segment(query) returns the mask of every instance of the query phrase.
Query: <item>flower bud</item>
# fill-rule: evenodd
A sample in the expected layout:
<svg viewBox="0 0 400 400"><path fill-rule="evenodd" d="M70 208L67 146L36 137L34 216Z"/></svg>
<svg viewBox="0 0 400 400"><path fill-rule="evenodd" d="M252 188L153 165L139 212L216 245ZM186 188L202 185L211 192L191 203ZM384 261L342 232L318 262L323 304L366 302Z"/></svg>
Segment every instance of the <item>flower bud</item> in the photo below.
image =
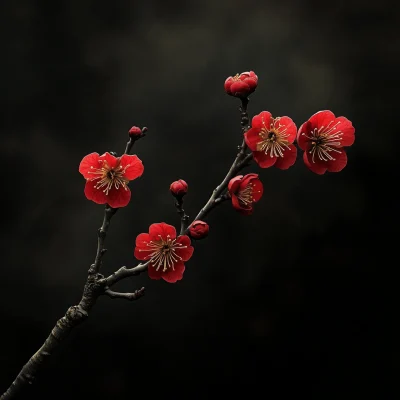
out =
<svg viewBox="0 0 400 400"><path fill-rule="evenodd" d="M189 236L194 239L198 239L196 240L202 239L208 236L209 230L209 226L206 222L199 220L197 220L193 222L189 228Z"/></svg>
<svg viewBox="0 0 400 400"><path fill-rule="evenodd" d="M142 135L142 129L138 128L140 127L133 126L129 131L129 136L137 137Z"/></svg>
<svg viewBox="0 0 400 400"><path fill-rule="evenodd" d="M252 71L248 72L244 72L240 74L236 74L235 76L231 76L227 78L224 84L225 91L229 95L241 98L247 98L250 94L254 92L257 87L258 82L258 78L256 74Z"/></svg>
<svg viewBox="0 0 400 400"><path fill-rule="evenodd" d="M182 197L187 193L188 189L188 185L184 180L180 179L178 180L173 182L170 186L170 190L173 196L178 197Z"/></svg>

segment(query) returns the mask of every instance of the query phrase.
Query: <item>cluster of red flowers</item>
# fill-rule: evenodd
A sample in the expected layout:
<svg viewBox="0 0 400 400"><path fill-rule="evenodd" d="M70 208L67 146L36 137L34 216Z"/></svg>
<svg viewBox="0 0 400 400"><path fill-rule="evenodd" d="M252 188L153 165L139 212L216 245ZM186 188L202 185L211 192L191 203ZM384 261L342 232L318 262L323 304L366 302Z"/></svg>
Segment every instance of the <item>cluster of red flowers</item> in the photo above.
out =
<svg viewBox="0 0 400 400"><path fill-rule="evenodd" d="M347 157L344 147L352 146L355 138L354 134L355 130L350 121L344 117L336 117L329 109L313 114L298 130L292 119L286 116L273 118L270 112L264 111L253 117L251 127L244 135L247 146L253 153L254 160L262 169L274 166L281 169L287 169L295 163L297 156L297 149L294 145L295 140L300 149L304 151L303 156L304 163L309 169L317 174L323 174L327 171L332 172L339 172L347 165ZM251 70L226 79L224 87L227 94L243 99L247 98L257 87L259 77Z"/></svg>
<svg viewBox="0 0 400 400"><path fill-rule="evenodd" d="M317 174L341 171L347 163L346 147L353 145L355 129L346 117L336 117L331 111L325 110L314 114L297 129L292 119L286 116L274 118L270 112L263 111L252 118L251 125L244 133L244 140L259 167L266 168L273 166L285 170L294 165L297 157L297 146L304 151L303 158L306 167ZM148 273L151 279L163 279L168 282L176 282L182 278L185 267L184 263L190 259L193 253L191 239L203 239L209 234L209 225L204 221L196 220L188 227L188 235L177 236L175 228L163 222L151 225L148 232L137 235L134 255L137 259L149 262ZM117 157L109 153L91 153L82 159L79 170L86 180L85 194L88 199L100 204L108 204L114 208L127 206L132 195L127 184L142 175L144 169L141 160L135 155L124 155ZM256 173L234 176L229 182L226 196L230 197L233 207L242 214L249 215L253 213L253 205L261 199L263 192L263 185ZM247 97L256 90L258 83L258 76L252 70L226 78L224 86L226 93L247 102ZM182 199L188 190L188 184L181 179L170 184L170 191L177 200L177 204L182 204ZM132 127L128 132L132 141L144 136L145 128Z"/></svg>
<svg viewBox="0 0 400 400"><path fill-rule="evenodd" d="M297 155L297 149L293 144L295 139L300 149L304 151L303 158L305 165L312 171L318 174L323 174L327 171L332 172L339 172L347 165L347 158L344 147L351 146L355 139L354 134L355 130L350 121L344 117L336 117L330 110L316 112L309 120L302 124L298 131L293 121L287 116L273 118L270 112L264 111L253 117L251 128L244 134L246 143L249 148L253 153L254 159L261 168L267 168L273 166L282 169L287 169L295 163Z"/></svg>

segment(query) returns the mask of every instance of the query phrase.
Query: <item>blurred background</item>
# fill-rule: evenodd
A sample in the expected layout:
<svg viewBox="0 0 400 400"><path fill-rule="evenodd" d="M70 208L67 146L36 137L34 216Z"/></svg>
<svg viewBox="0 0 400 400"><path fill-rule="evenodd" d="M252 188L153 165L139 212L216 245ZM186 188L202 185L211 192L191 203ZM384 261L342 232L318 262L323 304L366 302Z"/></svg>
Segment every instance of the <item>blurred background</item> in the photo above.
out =
<svg viewBox="0 0 400 400"><path fill-rule="evenodd" d="M263 179L265 192L252 217L241 216L226 202L208 217L210 237L198 243L181 282L173 285L148 279L146 274L119 284L118 290L132 291L146 285L147 295L136 303L100 298L86 323L76 329L41 372L26 398L57 399L85 396L89 399L121 399L160 396L194 399L215 397L286 399L293 396L311 399L393 399L394 359L393 327L395 290L393 272L396 256L397 198L392 194L399 180L393 174L396 158L399 52L399 8L395 2L335 1L145 1L82 1L4 0L0 3L2 198L1 224L2 264L0 271L0 393L5 390L69 306L77 303L96 250L96 231L101 223L104 208L84 198L84 180L77 170L82 157L91 152L123 151L131 125L149 126L148 135L133 148L146 166L143 177L131 183L132 202L112 219L102 273L109 274L123 265L134 266L134 238L154 222L180 223L168 188L171 181L182 178L190 184L184 208L193 218L230 167L241 139L239 101L226 95L222 86L227 76L252 69L259 75L259 85L249 104L250 117L268 109L274 116L289 115L298 126L319 110L328 109L351 120L356 128L356 142L348 151L349 164L341 173L318 176L307 170L300 159L290 170L248 168Z"/></svg>

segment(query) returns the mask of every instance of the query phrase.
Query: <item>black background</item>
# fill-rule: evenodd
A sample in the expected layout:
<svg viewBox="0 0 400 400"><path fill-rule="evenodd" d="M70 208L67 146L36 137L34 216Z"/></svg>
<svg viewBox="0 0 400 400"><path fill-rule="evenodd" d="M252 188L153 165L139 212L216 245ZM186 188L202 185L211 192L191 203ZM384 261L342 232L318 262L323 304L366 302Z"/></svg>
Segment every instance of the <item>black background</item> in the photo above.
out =
<svg viewBox="0 0 400 400"><path fill-rule="evenodd" d="M173 179L184 178L190 186L185 209L193 217L226 173L240 142L239 101L223 93L225 77L251 69L259 75L259 85L248 107L251 116L265 110L292 117L298 126L318 110L329 109L352 120L356 130L356 143L348 150L349 164L341 173L318 176L307 170L301 159L289 170L250 168L260 174L266 191L251 217L241 216L227 202L209 216L210 238L197 244L182 281L174 285L148 279L147 274L120 284L121 291L147 286L147 295L136 303L100 298L87 323L77 328L42 371L26 398L68 399L85 395L89 399L118 399L163 396L194 399L212 397L342 399L392 399L393 362L392 321L398 317L394 308L397 212L396 208L398 119L397 76L399 65L398 9L395 2L335 1L127 1L46 1L20 0L0 2L1 84L2 213L0 288L1 312L0 391L4 391L68 307L78 301L96 246L96 231L102 220L103 207L86 200L83 194L84 180L77 170L82 157L91 152L122 151L131 125L149 126L149 134L134 147L146 167L143 177L131 183L132 202L114 217L109 234L103 271L106 275L123 265L134 266L134 238L154 222L179 223L168 188Z"/></svg>

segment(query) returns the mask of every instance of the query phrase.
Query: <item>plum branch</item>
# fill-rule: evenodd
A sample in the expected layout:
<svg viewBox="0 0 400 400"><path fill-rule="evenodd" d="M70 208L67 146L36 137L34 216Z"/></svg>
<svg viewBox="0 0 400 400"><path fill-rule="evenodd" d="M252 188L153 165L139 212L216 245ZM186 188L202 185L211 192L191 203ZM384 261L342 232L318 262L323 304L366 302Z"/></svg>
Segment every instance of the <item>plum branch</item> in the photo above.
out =
<svg viewBox="0 0 400 400"><path fill-rule="evenodd" d="M242 144L238 147L239 151L234 161L222 182L215 188L211 196L203 208L199 212L193 221L198 220L203 220L209 213L216 206L229 198L229 194L222 194L227 187L230 180L239 172L250 163L253 158L252 153L246 154L247 146L245 141L243 138ZM246 132L248 129L249 118L247 108L249 101L250 100L246 97L240 99L242 103L239 109L241 116L241 121L242 133ZM188 227L181 233L188 234Z"/></svg>

